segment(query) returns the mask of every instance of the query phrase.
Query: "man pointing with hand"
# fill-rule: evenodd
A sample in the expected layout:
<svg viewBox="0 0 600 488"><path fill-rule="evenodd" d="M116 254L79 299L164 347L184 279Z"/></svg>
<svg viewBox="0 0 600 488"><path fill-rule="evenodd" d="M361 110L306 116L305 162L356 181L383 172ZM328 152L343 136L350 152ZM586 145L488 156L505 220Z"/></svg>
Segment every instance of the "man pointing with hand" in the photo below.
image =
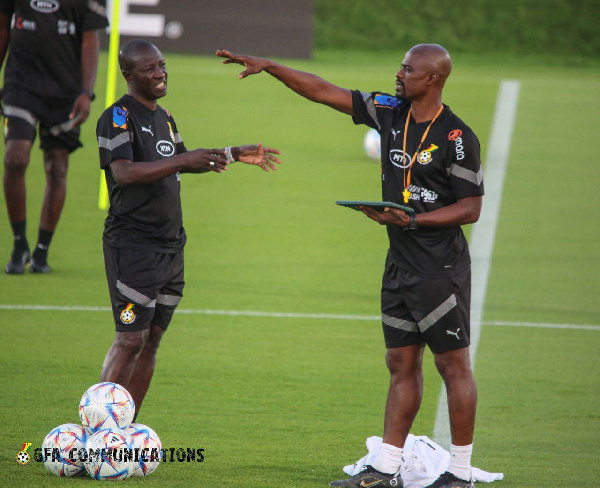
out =
<svg viewBox="0 0 600 488"><path fill-rule="evenodd" d="M423 389L422 361L425 344L433 352L435 364L447 388L452 441L450 465L430 488L472 488L471 460L477 393L469 356L470 332L470 260L467 243L460 226L478 221L483 192L479 142L471 129L442 102L442 90L451 70L451 58L444 48L435 44L420 44L407 52L395 77L395 95L378 92L353 91L336 86L313 74L299 71L266 59L218 51L216 55L227 59L223 63L238 63L246 68L239 75L240 79L265 71L305 98L326 105L351 116L355 124L364 124L377 130L381 137L381 170L383 200L412 207L414 214L387 207L382 213L367 207L361 208L366 216L387 228L390 245L383 275L381 297L382 324L387 351L386 361L390 374L382 448L370 467L349 479L331 482L331 486L348 487L402 487L400 472L404 444L421 404Z"/></svg>

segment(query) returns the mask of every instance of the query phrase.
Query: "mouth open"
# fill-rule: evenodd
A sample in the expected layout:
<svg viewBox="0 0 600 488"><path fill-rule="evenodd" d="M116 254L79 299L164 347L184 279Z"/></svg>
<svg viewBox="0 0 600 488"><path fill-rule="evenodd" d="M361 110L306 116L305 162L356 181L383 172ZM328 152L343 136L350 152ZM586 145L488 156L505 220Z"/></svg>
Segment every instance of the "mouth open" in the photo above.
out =
<svg viewBox="0 0 600 488"><path fill-rule="evenodd" d="M156 86L156 88L160 89L164 89L166 86L166 82L163 81L159 83Z"/></svg>

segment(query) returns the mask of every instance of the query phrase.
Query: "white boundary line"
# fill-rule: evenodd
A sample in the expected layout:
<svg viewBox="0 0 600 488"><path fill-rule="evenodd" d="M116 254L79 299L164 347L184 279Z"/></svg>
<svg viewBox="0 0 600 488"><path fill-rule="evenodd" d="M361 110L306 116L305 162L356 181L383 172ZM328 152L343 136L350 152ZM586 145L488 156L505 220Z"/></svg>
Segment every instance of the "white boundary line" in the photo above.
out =
<svg viewBox="0 0 600 488"><path fill-rule="evenodd" d="M507 163L516 116L520 85L518 81L502 80L497 97L496 106L485 167L484 183L486 192L479 221L473 227L471 238L472 280L471 315L471 342L470 353L472 365L474 363L481 329L483 310L499 212L501 204L503 187ZM449 450L451 439L448 412L446 389L443 385L439 398L433 435L434 441Z"/></svg>
<svg viewBox="0 0 600 488"><path fill-rule="evenodd" d="M526 327L543 328L566 329L592 330L596 330L600 331L600 325L571 324L538 323L528 322L514 322L494 321L489 322L484 322L483 325L492 326Z"/></svg>
<svg viewBox="0 0 600 488"><path fill-rule="evenodd" d="M177 309L177 314L208 315L252 317L279 318L329 319L336 320L374 321L379 322L382 318L378 316L335 314L307 313L254 311L231 310L189 309ZM111 312L111 307L52 305L0 304L0 310L43 311L82 312ZM487 321L481 325L496 326L527 327L565 329L594 330L600 331L600 325L570 324L527 322Z"/></svg>

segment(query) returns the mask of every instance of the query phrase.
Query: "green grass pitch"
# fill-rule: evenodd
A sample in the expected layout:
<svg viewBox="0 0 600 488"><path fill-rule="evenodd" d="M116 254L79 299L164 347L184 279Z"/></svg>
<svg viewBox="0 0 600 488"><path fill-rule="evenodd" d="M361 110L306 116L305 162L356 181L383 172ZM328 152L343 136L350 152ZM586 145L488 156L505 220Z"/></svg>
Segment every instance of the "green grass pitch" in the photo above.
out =
<svg viewBox="0 0 600 488"><path fill-rule="evenodd" d="M182 175L184 222L187 232L185 309L377 315L386 241L384 229L353 212L334 206L335 199L378 199L380 166L363 156L362 141L366 128L354 126L348 117L300 99L267 75L237 80L238 67L223 66L217 58L170 55L170 94L160 103L173 113L188 149L260 142L283 150L284 164L273 174L237 164L221 175ZM381 435L387 380L380 322L374 321L180 314L176 315L160 349L155 377L138 420L156 429L165 446L204 448L204 463L164 463L149 479L125 481L128 485L317 488L343 475L341 467L363 456L366 436ZM528 322L546 324L600 324L598 232L596 131L600 121L600 87L598 65L581 68L457 58L444 99L479 135L485 157L498 87L502 79L519 79L521 91L484 313L484 322ZM480 393L473 466L506 473L501 488L597 487L600 483L597 466L600 445L600 330L483 325L475 367ZM14 458L25 441L38 448L50 429L64 422L78 422L77 405L86 388L97 381L101 364L114 335L110 311L0 310L0 412L0 486L83 486L93 482L88 478L61 480L50 475L40 463L19 466ZM72 157L66 207L50 251L51 275L0 276L1 305L109 306L101 253L104 212L96 208L100 175L93 128L102 108L101 95L83 131L85 147ZM318 51L314 60L290 63L348 88L392 90L400 56ZM412 433L431 436L441 383L427 354L425 362L425 397ZM28 173L28 241L34 246L43 186L41 156L36 147ZM12 244L5 210L0 211L0 260L8 260ZM105 70L101 68L96 92L103 94Z"/></svg>

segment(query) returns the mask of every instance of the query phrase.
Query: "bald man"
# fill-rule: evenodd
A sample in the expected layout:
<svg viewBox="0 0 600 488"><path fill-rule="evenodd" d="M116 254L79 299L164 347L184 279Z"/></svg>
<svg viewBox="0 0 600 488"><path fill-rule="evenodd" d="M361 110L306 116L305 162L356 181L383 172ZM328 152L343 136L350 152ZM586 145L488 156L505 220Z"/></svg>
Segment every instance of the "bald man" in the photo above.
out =
<svg viewBox="0 0 600 488"><path fill-rule="evenodd" d="M184 281L183 250L187 236L182 225L182 212L180 196L180 173L223 173L234 160L256 165L267 171L275 168L277 150L255 145L187 151L171 114L156 102L167 94L167 72L165 60L157 47L145 41L135 40L123 45L119 55L119 62L129 92L105 111L98 121L97 130L101 167L104 171L110 197L110 205L103 235L105 266L116 331L116 335L103 363L100 381L118 383L128 389L134 399L137 415L150 385L161 340L183 295Z"/></svg>
<svg viewBox="0 0 600 488"><path fill-rule="evenodd" d="M382 323L386 348L386 362L390 375L382 447L373 463L352 478L331 482L332 487L403 487L401 476L403 446L421 404L423 389L422 363L425 344L432 350L436 366L447 388L452 441L450 465L430 488L471 488L471 458L477 394L469 357L470 331L470 260L467 243L460 226L478 221L484 192L481 174L479 141L470 128L442 103L442 90L452 68L450 56L442 46L431 44L413 46L406 54L396 77L395 95L378 92L367 93L340 88L313 74L298 71L267 59L216 51L218 56L226 58L224 62L245 65L245 70L238 75L240 79L265 71L305 98L326 105L351 116L355 124L364 124L377 130L381 137L381 173L383 200L410 207L407 211L388 207L381 211L366 207L360 208L367 217L386 227L390 244L383 275L381 297Z"/></svg>

